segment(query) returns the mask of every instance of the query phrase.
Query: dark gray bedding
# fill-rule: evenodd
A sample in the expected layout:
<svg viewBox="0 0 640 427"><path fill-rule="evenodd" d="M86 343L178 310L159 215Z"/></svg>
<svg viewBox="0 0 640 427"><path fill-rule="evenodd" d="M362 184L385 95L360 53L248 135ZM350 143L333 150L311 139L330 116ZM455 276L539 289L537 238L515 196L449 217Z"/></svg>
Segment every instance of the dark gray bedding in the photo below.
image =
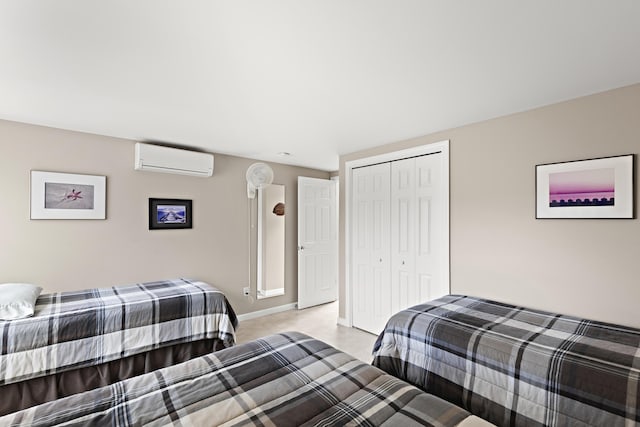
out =
<svg viewBox="0 0 640 427"><path fill-rule="evenodd" d="M253 425L266 426L401 426L419 425L436 426L456 426L471 419L475 426L484 424L466 411L418 389L352 357L320 341L299 333L282 333L239 345L105 387L48 403L0 418L0 425L7 426L23 425L44 426L60 425L77 426L95 425L104 426L157 426L164 425L187 426Z"/></svg>
<svg viewBox="0 0 640 427"><path fill-rule="evenodd" d="M627 327L534 310L466 296L450 295L397 313L391 318L374 346L374 365L427 391L448 400L493 423L505 426L614 426L637 425L640 421L640 330Z"/></svg>
<svg viewBox="0 0 640 427"><path fill-rule="evenodd" d="M233 345L235 337L236 316L221 291L203 282L179 279L173 280L41 295L38 299L33 317L8 321L0 321L0 385L85 366L96 365L173 344L209 338L221 339L228 346Z"/></svg>
<svg viewBox="0 0 640 427"><path fill-rule="evenodd" d="M237 318L223 293L207 283L181 279L40 295L33 317L9 321L0 321L0 415L4 414L74 393L102 386L229 346L234 344Z"/></svg>

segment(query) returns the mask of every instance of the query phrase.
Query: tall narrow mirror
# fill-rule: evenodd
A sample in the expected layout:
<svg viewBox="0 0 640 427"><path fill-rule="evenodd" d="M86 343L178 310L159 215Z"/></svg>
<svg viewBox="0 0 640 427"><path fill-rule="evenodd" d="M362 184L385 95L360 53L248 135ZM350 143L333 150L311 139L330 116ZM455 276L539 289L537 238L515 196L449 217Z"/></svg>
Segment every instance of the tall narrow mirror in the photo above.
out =
<svg viewBox="0 0 640 427"><path fill-rule="evenodd" d="M258 187L258 235L257 268L257 298L259 299L281 295L284 295L285 257L285 185L272 184Z"/></svg>

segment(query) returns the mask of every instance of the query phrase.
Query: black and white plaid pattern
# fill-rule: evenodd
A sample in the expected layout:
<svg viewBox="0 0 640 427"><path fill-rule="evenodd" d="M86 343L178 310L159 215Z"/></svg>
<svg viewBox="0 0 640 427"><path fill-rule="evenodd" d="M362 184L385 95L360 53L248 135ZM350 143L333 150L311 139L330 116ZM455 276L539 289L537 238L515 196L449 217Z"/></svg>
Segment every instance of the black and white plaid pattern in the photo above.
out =
<svg viewBox="0 0 640 427"><path fill-rule="evenodd" d="M41 295L37 302L34 317L9 321L0 321L0 385L24 380L80 367L96 365L169 345L205 339L221 339L228 347L234 344L237 319L225 296L217 289L203 282L179 279L168 281L143 283L134 285L47 294Z"/></svg>
<svg viewBox="0 0 640 427"><path fill-rule="evenodd" d="M0 425L23 425L44 426L61 425L140 426L191 426L250 425L273 426L407 426L411 425L454 426L469 417L469 413L432 395L427 394L408 384L306 335L294 332L274 335L223 350L105 387L51 402L0 418Z"/></svg>
<svg viewBox="0 0 640 427"><path fill-rule="evenodd" d="M640 330L632 328L539 311L466 296L450 295L400 312L391 318L374 346L374 365L427 391L444 398L495 424L503 426L627 426L640 424Z"/></svg>

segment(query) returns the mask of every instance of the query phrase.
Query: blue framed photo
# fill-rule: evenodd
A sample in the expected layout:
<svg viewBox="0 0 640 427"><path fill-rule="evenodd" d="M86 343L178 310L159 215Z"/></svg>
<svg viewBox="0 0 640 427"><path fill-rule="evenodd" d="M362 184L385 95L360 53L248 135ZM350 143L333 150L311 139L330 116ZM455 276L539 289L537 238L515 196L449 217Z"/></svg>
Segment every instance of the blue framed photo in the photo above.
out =
<svg viewBox="0 0 640 427"><path fill-rule="evenodd" d="M188 229L192 228L192 200L178 199L167 199L149 198L149 229Z"/></svg>

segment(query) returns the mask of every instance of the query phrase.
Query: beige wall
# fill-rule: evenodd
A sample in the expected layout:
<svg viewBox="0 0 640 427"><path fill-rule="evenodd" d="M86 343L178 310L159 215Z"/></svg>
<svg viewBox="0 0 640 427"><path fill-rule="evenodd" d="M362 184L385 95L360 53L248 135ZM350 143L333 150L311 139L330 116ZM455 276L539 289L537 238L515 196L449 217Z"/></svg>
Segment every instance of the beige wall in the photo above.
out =
<svg viewBox="0 0 640 427"><path fill-rule="evenodd" d="M285 270L286 295L252 302L242 295L242 288L249 283L249 251L248 247L249 208L246 190L245 171L254 160L216 154L214 176L206 179L202 178L133 171L134 141L113 138L4 121L0 122L0 283L12 281L29 282L41 285L48 291L72 290L182 277L204 280L218 287L225 292L238 313L245 313L297 302L297 175L328 179L329 173L310 169L274 164L275 182L286 186L287 208ZM107 220L29 220L30 170L35 170L102 175L107 176ZM149 197L193 199L193 230L148 230L148 201ZM252 253L252 290L255 297L255 253ZM253 201L252 209L257 210L257 202Z"/></svg>
<svg viewBox="0 0 640 427"><path fill-rule="evenodd" d="M345 288L344 243L344 166L346 161L448 139L450 143L450 218L451 292L472 295L599 320L640 327L639 303L640 299L640 220L535 220L535 164L628 154L638 154L640 150L640 83L632 86L475 124L344 156L340 158L341 232L340 296L343 303ZM637 207L639 193L636 173L635 194ZM340 315L345 317L345 306L341 302Z"/></svg>

